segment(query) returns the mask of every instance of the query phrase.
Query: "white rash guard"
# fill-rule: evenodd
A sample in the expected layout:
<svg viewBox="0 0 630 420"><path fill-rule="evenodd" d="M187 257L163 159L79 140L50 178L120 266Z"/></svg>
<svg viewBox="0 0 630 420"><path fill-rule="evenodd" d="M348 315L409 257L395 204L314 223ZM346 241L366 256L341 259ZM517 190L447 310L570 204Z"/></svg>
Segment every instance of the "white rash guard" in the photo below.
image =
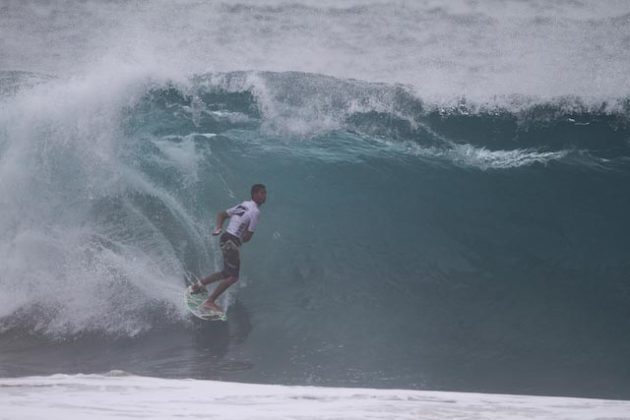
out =
<svg viewBox="0 0 630 420"><path fill-rule="evenodd" d="M246 229L250 232L254 232L256 227L260 211L257 204L253 201L245 201L236 206L226 210L227 213L230 217L229 223L226 229L226 232L242 240L242 236Z"/></svg>

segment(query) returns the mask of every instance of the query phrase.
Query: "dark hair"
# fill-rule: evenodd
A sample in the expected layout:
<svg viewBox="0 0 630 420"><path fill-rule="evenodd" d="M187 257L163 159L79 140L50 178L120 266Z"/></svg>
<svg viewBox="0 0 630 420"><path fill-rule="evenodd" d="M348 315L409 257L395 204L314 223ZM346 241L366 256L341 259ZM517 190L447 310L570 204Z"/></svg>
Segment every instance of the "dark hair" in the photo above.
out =
<svg viewBox="0 0 630 420"><path fill-rule="evenodd" d="M256 184L251 187L251 196L252 196L261 190L265 190L266 189L265 185L261 184Z"/></svg>

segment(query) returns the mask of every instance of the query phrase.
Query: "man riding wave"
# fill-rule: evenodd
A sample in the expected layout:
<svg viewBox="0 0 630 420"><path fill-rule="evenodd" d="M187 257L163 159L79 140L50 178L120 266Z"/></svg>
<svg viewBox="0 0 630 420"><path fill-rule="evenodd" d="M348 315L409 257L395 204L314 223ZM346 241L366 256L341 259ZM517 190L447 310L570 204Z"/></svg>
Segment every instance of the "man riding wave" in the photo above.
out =
<svg viewBox="0 0 630 420"><path fill-rule="evenodd" d="M215 302L220 295L239 279L240 263L240 244L250 241L256 228L260 212L260 207L265 203L267 194L266 187L261 184L256 184L251 187L251 200L243 202L216 215L216 224L212 235L216 236L222 234L224 221L229 218L228 226L220 237L220 246L223 256L224 265L222 270L200 280L189 286L189 293L194 294L202 292L208 284L219 281L220 282L205 302L200 307L204 309L219 312L224 312Z"/></svg>

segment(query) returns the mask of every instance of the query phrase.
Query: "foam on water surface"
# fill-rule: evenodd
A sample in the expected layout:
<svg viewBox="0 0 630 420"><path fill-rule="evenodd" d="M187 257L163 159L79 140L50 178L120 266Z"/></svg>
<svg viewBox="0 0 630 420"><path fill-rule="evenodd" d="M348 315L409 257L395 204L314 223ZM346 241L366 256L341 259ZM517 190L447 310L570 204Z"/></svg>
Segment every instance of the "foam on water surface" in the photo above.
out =
<svg viewBox="0 0 630 420"><path fill-rule="evenodd" d="M490 394L354 388L296 387L190 380L165 379L131 376L119 372L106 375L61 375L0 379L0 405L3 417L14 419L55 419L78 418L105 419L174 418L263 419L332 419L362 419L438 420L458 418L463 420L482 419L526 420L530 419L545 420L630 419L630 401L625 401Z"/></svg>

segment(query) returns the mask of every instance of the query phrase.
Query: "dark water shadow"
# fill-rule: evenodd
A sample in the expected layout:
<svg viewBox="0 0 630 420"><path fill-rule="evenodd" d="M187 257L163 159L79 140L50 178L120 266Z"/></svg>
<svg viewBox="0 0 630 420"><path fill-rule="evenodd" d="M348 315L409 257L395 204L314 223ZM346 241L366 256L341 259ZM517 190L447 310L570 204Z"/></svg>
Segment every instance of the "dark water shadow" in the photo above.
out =
<svg viewBox="0 0 630 420"><path fill-rule="evenodd" d="M17 326L0 335L0 376L11 377L62 373L67 374L98 374L116 370L120 370L138 375L178 378L225 379L232 372L252 369L253 365L247 360L240 360L232 355L232 349L244 343L252 329L248 311L242 303L236 302L229 310L228 322L209 322L195 319L189 322L155 324L154 329L134 337L114 337L93 333L88 333L77 336L55 339L23 330Z"/></svg>

